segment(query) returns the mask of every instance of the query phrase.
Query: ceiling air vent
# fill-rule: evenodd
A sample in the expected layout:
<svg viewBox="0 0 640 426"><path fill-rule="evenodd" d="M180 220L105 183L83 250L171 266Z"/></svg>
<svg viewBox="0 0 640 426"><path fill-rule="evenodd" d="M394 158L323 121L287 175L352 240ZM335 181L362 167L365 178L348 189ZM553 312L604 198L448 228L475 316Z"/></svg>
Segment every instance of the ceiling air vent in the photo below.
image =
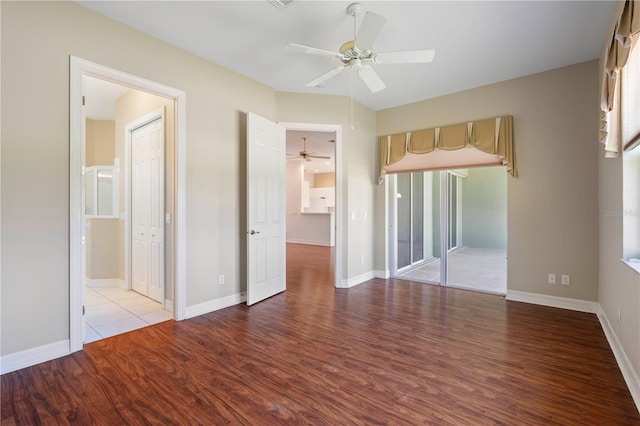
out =
<svg viewBox="0 0 640 426"><path fill-rule="evenodd" d="M287 5L293 1L294 0L268 0L268 2L279 10L280 10L284 9Z"/></svg>

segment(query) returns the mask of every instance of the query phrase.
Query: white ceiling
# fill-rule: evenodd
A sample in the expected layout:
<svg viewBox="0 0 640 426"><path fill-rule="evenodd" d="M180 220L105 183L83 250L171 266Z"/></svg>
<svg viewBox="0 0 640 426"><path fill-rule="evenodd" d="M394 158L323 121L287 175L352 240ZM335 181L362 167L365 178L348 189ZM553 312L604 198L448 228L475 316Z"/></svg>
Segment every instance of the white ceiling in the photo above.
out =
<svg viewBox="0 0 640 426"><path fill-rule="evenodd" d="M358 78L354 78L354 98L375 110L379 110L598 58L615 3L610 1L362 1L364 9L384 16L387 21L374 45L374 52L436 48L434 63L428 64L375 65L376 70L388 87L373 95ZM345 11L350 2L295 0L281 10L263 1L79 1L82 5L272 87L279 91L350 95L350 73L343 73L328 82L325 88L306 88L306 83L338 65L333 58L312 56L284 50L283 46L290 41L336 52L342 43L353 39L353 20Z"/></svg>
<svg viewBox="0 0 640 426"><path fill-rule="evenodd" d="M101 79L86 76L84 77L85 89L85 108L86 118L97 120L115 120L116 106L116 100L130 89L130 88L109 82Z"/></svg>

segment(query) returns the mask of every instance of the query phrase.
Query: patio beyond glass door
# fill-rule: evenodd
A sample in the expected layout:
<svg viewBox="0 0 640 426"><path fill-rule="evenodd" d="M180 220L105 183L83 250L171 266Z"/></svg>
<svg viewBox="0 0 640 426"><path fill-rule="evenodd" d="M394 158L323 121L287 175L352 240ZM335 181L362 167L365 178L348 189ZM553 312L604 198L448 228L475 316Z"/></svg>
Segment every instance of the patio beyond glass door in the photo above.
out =
<svg viewBox="0 0 640 426"><path fill-rule="evenodd" d="M450 248L447 258L447 285L461 288L480 290L494 293L505 294L507 289L506 279L507 267L506 251L507 247L507 175L503 167L484 167L464 170L454 170L449 172L449 186L450 201L449 222Z"/></svg>

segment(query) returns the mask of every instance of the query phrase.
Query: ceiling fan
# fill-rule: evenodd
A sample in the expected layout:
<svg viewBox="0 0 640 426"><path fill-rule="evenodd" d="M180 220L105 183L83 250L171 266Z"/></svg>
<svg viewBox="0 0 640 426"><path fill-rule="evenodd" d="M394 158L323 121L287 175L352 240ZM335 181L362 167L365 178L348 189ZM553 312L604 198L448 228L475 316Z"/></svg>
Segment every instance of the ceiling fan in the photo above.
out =
<svg viewBox="0 0 640 426"><path fill-rule="evenodd" d="M383 90L386 86L370 64L430 63L433 59L435 54L435 49L375 53L372 49L372 45L386 21L384 17L371 12L366 12L359 31L356 31L357 18L362 12L362 5L358 3L352 3L347 8L347 14L353 16L354 22L354 39L346 42L340 47L339 52L334 52L294 43L289 43L284 47L288 50L315 55L331 57L340 60L342 64L306 84L307 87L320 87L327 81L347 69L351 69L357 72L360 77L373 93Z"/></svg>
<svg viewBox="0 0 640 426"><path fill-rule="evenodd" d="M312 161L313 158L320 159L330 159L330 157L326 156L322 156L316 155L313 153L307 152L306 147L306 143L307 139L305 136L303 139L303 150L298 153L298 156L305 161L308 162ZM295 154L286 154L290 156L295 156Z"/></svg>

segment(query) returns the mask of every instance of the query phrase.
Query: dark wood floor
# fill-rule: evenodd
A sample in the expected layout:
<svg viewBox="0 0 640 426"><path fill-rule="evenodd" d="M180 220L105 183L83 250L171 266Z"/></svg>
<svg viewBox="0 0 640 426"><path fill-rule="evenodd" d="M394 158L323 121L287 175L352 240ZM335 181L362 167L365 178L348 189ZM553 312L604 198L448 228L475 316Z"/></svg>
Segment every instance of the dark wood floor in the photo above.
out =
<svg viewBox="0 0 640 426"><path fill-rule="evenodd" d="M173 424L301 424L324 425L353 424L424 424L611 425L640 424L640 418L595 315L506 301L498 296L401 281L375 279L348 290L333 289L329 248L293 245L289 246L288 291L249 308L242 304L182 322L171 321L86 345L85 351L1 376L1 424L97 424L104 425Z"/></svg>

